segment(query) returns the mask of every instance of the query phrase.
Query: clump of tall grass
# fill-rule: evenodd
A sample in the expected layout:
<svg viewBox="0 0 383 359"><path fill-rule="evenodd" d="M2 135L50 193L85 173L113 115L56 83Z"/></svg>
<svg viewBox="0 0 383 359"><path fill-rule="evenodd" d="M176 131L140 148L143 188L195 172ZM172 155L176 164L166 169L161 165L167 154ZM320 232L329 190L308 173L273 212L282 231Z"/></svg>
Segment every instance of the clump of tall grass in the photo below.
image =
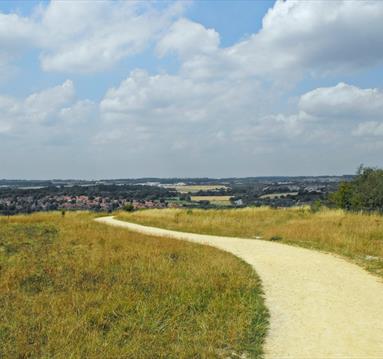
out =
<svg viewBox="0 0 383 359"><path fill-rule="evenodd" d="M94 222L91 214L70 212L63 216L59 213L42 213L29 216L0 217L0 358L168 358L229 357L233 352L239 355L246 352L253 357L259 357L267 325L267 315L258 278L249 266L231 255L213 248L175 240L151 237L133 233Z"/></svg>
<svg viewBox="0 0 383 359"><path fill-rule="evenodd" d="M211 210L194 210L190 213L182 209L151 210L134 212L130 214L120 213L116 217L138 223L189 232L251 238L261 237L268 240L278 238L282 242L336 253L351 258L372 271L383 276L383 216L378 214L356 213L324 208L314 211L307 208L274 209L266 207L254 208Z"/></svg>

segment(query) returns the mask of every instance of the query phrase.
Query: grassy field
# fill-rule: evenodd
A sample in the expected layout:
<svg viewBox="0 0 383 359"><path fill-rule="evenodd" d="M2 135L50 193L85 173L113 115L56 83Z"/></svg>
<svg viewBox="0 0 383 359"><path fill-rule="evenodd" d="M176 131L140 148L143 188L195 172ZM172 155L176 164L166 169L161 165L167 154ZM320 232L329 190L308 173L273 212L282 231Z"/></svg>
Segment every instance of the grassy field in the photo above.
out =
<svg viewBox="0 0 383 359"><path fill-rule="evenodd" d="M221 185L181 185L175 186L169 185L165 187L171 188L175 188L177 192L184 193L195 193L199 191L204 191L213 190L224 189L228 187Z"/></svg>
<svg viewBox="0 0 383 359"><path fill-rule="evenodd" d="M259 358L269 316L264 306L259 280L250 267L232 255L209 247L180 241L144 236L93 222L92 215L85 213L68 213L63 217L57 213L0 218L0 358L202 358L226 358L247 352L250 357Z"/></svg>
<svg viewBox="0 0 383 359"><path fill-rule="evenodd" d="M264 207L263 208L226 209L218 210L185 210L179 209L138 211L130 214L122 213L118 214L118 218L142 224L189 232L253 238L260 236L266 240L275 240L285 243L336 253L349 258L376 274L383 276L383 216L374 214L367 214L347 213L341 210L323 210L314 214L307 208L273 209Z"/></svg>
<svg viewBox="0 0 383 359"><path fill-rule="evenodd" d="M225 205L230 205L230 200L231 196L191 196L191 200L194 201L208 201L212 203L212 204Z"/></svg>

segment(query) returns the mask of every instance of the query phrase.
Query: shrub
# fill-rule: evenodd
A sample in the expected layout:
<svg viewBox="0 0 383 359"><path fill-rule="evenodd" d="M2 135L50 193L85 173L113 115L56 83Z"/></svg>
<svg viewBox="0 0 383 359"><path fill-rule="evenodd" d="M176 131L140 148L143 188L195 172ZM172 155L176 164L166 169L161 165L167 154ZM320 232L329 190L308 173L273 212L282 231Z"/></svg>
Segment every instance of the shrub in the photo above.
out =
<svg viewBox="0 0 383 359"><path fill-rule="evenodd" d="M319 200L315 200L317 201L312 202L310 206L310 210L312 213L316 213L320 211L322 207L322 202Z"/></svg>
<svg viewBox="0 0 383 359"><path fill-rule="evenodd" d="M270 241L281 241L283 238L281 236L275 235L277 236L272 236L270 239Z"/></svg>
<svg viewBox="0 0 383 359"><path fill-rule="evenodd" d="M134 211L134 206L130 203L128 203L124 205L124 208L123 206L124 211L130 212Z"/></svg>

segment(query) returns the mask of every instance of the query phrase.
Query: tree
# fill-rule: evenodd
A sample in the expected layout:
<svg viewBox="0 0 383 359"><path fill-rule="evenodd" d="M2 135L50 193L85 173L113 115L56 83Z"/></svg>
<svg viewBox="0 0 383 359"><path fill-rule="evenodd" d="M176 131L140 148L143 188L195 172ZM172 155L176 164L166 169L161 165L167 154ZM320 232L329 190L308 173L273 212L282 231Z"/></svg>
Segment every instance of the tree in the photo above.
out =
<svg viewBox="0 0 383 359"><path fill-rule="evenodd" d="M344 182L340 184L338 191L333 194L332 199L337 206L344 209L349 210L383 211L383 169L375 169L373 168L360 166L354 179L350 182Z"/></svg>
<svg viewBox="0 0 383 359"><path fill-rule="evenodd" d="M337 207L349 210L352 209L353 184L349 182L342 182L339 187L337 192L336 192L332 194L331 199Z"/></svg>

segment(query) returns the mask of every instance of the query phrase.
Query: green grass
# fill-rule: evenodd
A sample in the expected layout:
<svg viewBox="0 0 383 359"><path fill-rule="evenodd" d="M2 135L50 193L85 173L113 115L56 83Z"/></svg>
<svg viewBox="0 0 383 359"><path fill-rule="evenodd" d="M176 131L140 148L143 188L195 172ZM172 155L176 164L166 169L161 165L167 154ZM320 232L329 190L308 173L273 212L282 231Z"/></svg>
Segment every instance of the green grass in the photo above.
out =
<svg viewBox="0 0 383 359"><path fill-rule="evenodd" d="M225 358L248 352L249 357L260 358L269 316L265 308L259 279L248 265L232 255L210 247L175 240L145 236L93 222L92 215L85 213L68 213L63 217L57 213L0 218L0 358L202 358Z"/></svg>
<svg viewBox="0 0 383 359"><path fill-rule="evenodd" d="M314 214L307 208L275 209L263 207L261 208L227 209L217 210L185 210L179 209L138 211L129 214L123 213L117 213L118 218L142 224L189 232L251 238L259 236L267 240L277 240L281 242L335 253L351 259L371 271L383 277L383 216L375 214L348 213L341 210L331 210L325 209Z"/></svg>

